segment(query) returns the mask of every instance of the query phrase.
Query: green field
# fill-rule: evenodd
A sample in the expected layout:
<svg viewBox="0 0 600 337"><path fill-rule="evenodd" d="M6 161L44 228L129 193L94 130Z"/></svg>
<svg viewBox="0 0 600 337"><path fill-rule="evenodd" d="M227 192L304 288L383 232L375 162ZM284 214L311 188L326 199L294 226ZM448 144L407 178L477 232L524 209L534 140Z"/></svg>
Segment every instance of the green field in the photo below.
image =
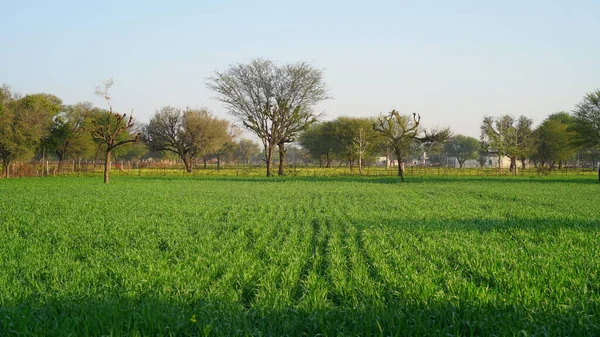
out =
<svg viewBox="0 0 600 337"><path fill-rule="evenodd" d="M600 335L600 186L593 177L411 177L402 185L393 177L301 177L277 179L242 177L115 177L105 186L98 177L39 178L0 180L0 335L54 335L58 336L117 335L304 335L499 336Z"/></svg>

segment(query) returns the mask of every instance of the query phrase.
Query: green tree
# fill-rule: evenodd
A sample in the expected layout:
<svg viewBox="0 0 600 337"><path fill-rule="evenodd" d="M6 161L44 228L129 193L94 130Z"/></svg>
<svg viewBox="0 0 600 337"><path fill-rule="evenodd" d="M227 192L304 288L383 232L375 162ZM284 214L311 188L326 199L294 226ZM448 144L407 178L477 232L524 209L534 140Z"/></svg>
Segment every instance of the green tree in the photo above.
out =
<svg viewBox="0 0 600 337"><path fill-rule="evenodd" d="M462 135L459 134L453 137L445 146L445 151L448 156L456 157L460 168L462 168L466 160L474 159L478 159L479 156L478 151L480 147L479 141L475 138Z"/></svg>
<svg viewBox="0 0 600 337"><path fill-rule="evenodd" d="M227 121L216 118L206 108L196 109L188 109L184 110L170 106L166 106L157 111L148 124L144 129L143 135L145 142L151 151L168 151L178 155L184 163L187 172L192 172L193 168L193 160L199 157L207 156L217 151L227 142L229 134L228 132L229 124Z"/></svg>
<svg viewBox="0 0 600 337"><path fill-rule="evenodd" d="M58 158L57 174L61 172L65 158L70 158L87 156L94 150L94 143L90 135L85 129L90 127L91 119L91 114L94 109L91 103L87 102L66 106L64 110L54 117L49 134L45 142L49 149L55 152Z"/></svg>
<svg viewBox="0 0 600 337"><path fill-rule="evenodd" d="M578 144L588 147L595 146L600 146L600 89L586 94L581 102L576 107L574 114L574 121L573 130L577 132L577 140Z"/></svg>
<svg viewBox="0 0 600 337"><path fill-rule="evenodd" d="M0 155L4 176L9 177L9 166L11 162L17 159L24 159L33 156L37 147L48 133L52 118L62 110L62 102L58 97L48 94L33 94L20 98L16 95L12 94L8 86L3 86L0 92L0 102L1 106L0 117Z"/></svg>
<svg viewBox="0 0 600 337"><path fill-rule="evenodd" d="M573 122L573 117L569 114L565 112L558 112L547 117L534 131L533 135L535 152L531 157L542 167L546 164L553 168L557 161L561 169L562 164L573 157L579 148L576 144L576 138L577 134L572 130Z"/></svg>
<svg viewBox="0 0 600 337"><path fill-rule="evenodd" d="M349 163L351 171L356 163L359 167L359 172L362 173L362 168L364 165L363 158L373 156L378 150L378 144L377 139L379 135L373 128L374 119L370 118L339 117L329 123L331 135L334 155L340 159Z"/></svg>
<svg viewBox="0 0 600 337"><path fill-rule="evenodd" d="M502 172L502 157L505 156L511 160L510 170L514 175L518 174L517 160L521 159L525 159L533 153L533 140L531 127L533 123L529 118L522 116L517 119L508 115L503 115L498 118L490 117L485 117L481 126L481 146L488 154L492 154L498 156L499 171Z"/></svg>
<svg viewBox="0 0 600 337"><path fill-rule="evenodd" d="M115 161L120 160L130 161L131 160L138 160L146 157L150 152L147 146L142 142L131 142L117 148L113 152Z"/></svg>
<svg viewBox="0 0 600 337"><path fill-rule="evenodd" d="M330 168L332 165L334 157L334 149L336 146L336 141L334 131L334 121L326 121L328 122L317 123L312 125L300 134L298 141L301 146L306 149L312 158L319 161L319 166L322 167Z"/></svg>
<svg viewBox="0 0 600 337"><path fill-rule="evenodd" d="M451 133L448 128L440 130L433 130L427 131L421 127L421 116L414 113L410 116L401 114L394 109L388 114L379 116L373 126L374 130L380 133L383 138L393 150L398 162L398 176L400 176L402 182L404 182L404 161L407 157L410 151L411 147L415 142L426 145L443 144L451 137Z"/></svg>
<svg viewBox="0 0 600 337"><path fill-rule="evenodd" d="M217 71L209 80L208 87L218 94L217 99L225 104L231 114L239 120L247 128L256 134L263 144L266 166L266 175L271 176L272 159L274 148L278 145L280 160L278 175L284 175L285 155L285 144L293 142L299 133L317 120L318 115L313 111L313 107L319 102L327 98L327 92L323 78L322 71L314 68L307 63L303 62L278 66L273 62L261 59L256 59L247 64L237 64L222 72Z"/></svg>
<svg viewBox="0 0 600 337"><path fill-rule="evenodd" d="M217 161L217 171L222 167L223 160L227 161L227 158L231 158L236 149L237 143L235 143L235 139L239 133L239 129L230 125L228 122L224 121L225 131L219 139L220 143L215 144L217 145L215 150L211 153Z"/></svg>
<svg viewBox="0 0 600 337"><path fill-rule="evenodd" d="M249 165L250 159L256 155L260 152L260 148L258 144L251 140L244 138L240 140L235 148L235 155L240 161L244 165Z"/></svg>
<svg viewBox="0 0 600 337"><path fill-rule="evenodd" d="M581 102L576 107L574 112L575 118L574 129L578 135L578 144L588 148L600 148L600 89L599 89L586 94ZM598 172L598 178L600 182L600 166Z"/></svg>

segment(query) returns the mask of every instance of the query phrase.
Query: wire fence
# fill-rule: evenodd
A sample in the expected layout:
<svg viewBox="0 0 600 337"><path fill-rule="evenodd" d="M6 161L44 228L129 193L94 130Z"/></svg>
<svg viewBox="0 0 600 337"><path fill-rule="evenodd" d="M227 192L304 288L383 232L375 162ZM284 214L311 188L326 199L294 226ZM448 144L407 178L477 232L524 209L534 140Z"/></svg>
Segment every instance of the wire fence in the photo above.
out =
<svg viewBox="0 0 600 337"><path fill-rule="evenodd" d="M111 163L111 174L116 175L143 176L226 176L259 177L266 175L266 165L254 165L206 164L198 163L193 166L192 172L187 172L183 164L176 161L149 162L141 161L119 161ZM34 162L14 162L9 167L9 177L71 176L99 176L103 174L104 162L82 161L63 161L60 170L58 161ZM361 175L357 167L339 166L328 168L313 166L288 165L285 170L285 176L315 176L319 177L334 176L365 176L390 177L399 175L397 167L366 166ZM506 176L515 175L507 168L503 168L501 172L497 167L458 168L435 166L406 166L404 173L408 176ZM544 168L529 167L524 169L519 168L517 176L571 176L594 175L598 173L595 168L570 167L556 168L542 167ZM277 175L277 166L274 165L272 174ZM5 176L4 170L1 176Z"/></svg>

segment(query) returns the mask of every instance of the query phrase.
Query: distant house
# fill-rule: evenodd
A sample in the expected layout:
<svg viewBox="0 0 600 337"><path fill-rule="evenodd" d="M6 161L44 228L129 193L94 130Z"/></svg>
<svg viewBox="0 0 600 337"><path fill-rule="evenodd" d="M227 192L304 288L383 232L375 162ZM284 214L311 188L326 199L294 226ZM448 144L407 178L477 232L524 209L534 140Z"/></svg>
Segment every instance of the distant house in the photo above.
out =
<svg viewBox="0 0 600 337"><path fill-rule="evenodd" d="M375 165L375 166L382 167L388 167L386 166L393 167L397 167L397 160L395 160L390 157L389 160L389 164L388 166L386 162L389 159L384 156L377 157Z"/></svg>
<svg viewBox="0 0 600 337"><path fill-rule="evenodd" d="M428 158L426 153L424 152L420 158L411 158L405 160L405 166L427 166L428 162ZM384 155L376 158L375 166L380 166L387 167L385 166L393 167L397 167L399 162L390 155L389 161L389 165L385 165L388 159Z"/></svg>

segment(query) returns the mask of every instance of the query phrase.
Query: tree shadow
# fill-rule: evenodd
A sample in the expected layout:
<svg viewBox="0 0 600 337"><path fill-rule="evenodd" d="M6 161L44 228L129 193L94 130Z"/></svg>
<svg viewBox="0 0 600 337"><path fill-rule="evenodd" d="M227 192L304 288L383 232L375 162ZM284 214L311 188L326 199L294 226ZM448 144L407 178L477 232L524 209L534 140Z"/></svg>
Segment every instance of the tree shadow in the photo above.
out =
<svg viewBox="0 0 600 337"><path fill-rule="evenodd" d="M496 219L467 218L463 219L439 218L434 219L428 218L380 218L372 219L356 217L349 220L352 225L363 229L379 227L407 231L418 231L469 232L473 231L482 233L491 232L509 232L517 230L531 232L540 232L561 230L568 229L581 232L600 232L600 219L581 220L549 218L523 218L507 213L504 218Z"/></svg>
<svg viewBox="0 0 600 337"><path fill-rule="evenodd" d="M554 176L550 177L538 176L442 176L405 176L405 182L401 182L399 177L391 176L369 176L342 175L338 176L299 176L269 177L217 176L198 176L180 177L168 176L151 176L135 177L136 179L170 181L184 180L205 181L225 181L259 183L286 183L295 182L318 183L332 182L345 183L363 183L374 184L397 185L399 186L417 184L440 183L456 184L467 183L513 184L574 184L593 185L598 184L598 180L591 176Z"/></svg>
<svg viewBox="0 0 600 337"><path fill-rule="evenodd" d="M479 303L459 300L452 302L441 302L431 298L419 301L398 297L390 298L379 304L333 305L308 310L298 306L275 308L247 307L241 303L179 297L166 298L149 293L142 296L132 297L122 294L49 298L43 299L33 296L16 301L4 301L0 309L0 334L7 336L185 336L340 336L485 336L498 335L591 336L600 334L598 302L593 299L564 309L553 309L497 303Z"/></svg>

